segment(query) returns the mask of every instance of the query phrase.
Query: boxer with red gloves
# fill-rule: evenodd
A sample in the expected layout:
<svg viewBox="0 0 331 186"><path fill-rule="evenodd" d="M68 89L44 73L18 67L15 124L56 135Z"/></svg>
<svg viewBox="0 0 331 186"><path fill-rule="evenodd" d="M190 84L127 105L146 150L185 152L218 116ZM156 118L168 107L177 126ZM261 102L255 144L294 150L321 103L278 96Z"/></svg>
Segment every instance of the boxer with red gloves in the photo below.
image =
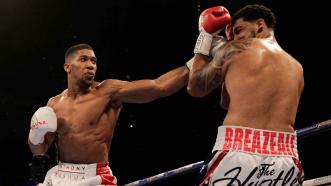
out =
<svg viewBox="0 0 331 186"><path fill-rule="evenodd" d="M299 62L280 47L275 38L274 31L276 20L272 10L262 5L247 5L232 15L231 24L223 22L225 18L221 16L222 20L218 22L216 18L200 19L204 21L208 20L208 25L213 25L212 30L203 23L200 29L201 35L194 50L196 54L191 68L187 90L193 97L204 97L223 84L221 94L222 106L228 110L222 124L218 129L218 133L212 153L212 158L205 164L203 178L196 184L200 186L253 185L302 185L304 172L300 163L297 148L297 139L294 127L297 110L304 85L303 69ZM225 32L229 41L222 45L216 52L211 61L206 55L210 55L210 41L214 33L228 25ZM206 12L216 12L214 7L205 11L201 16L206 18ZM223 8L217 8L221 12L225 12ZM214 13L209 17L215 17ZM221 13L216 15L225 15Z"/></svg>

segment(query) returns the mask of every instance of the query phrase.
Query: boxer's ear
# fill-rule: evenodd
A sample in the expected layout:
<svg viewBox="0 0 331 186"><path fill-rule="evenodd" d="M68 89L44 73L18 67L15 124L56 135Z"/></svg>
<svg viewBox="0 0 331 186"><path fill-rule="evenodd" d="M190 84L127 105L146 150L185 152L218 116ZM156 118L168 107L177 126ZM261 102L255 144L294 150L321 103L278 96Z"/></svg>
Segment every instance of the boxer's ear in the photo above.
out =
<svg viewBox="0 0 331 186"><path fill-rule="evenodd" d="M260 28L259 28L257 32L260 33L264 30L263 29L262 27Z"/></svg>
<svg viewBox="0 0 331 186"><path fill-rule="evenodd" d="M266 25L265 21L263 21L265 20L261 18L256 21L257 27L257 33L259 33L263 32L264 28Z"/></svg>
<svg viewBox="0 0 331 186"><path fill-rule="evenodd" d="M64 63L64 70L68 73L70 73L71 69L69 68L71 68L69 63Z"/></svg>

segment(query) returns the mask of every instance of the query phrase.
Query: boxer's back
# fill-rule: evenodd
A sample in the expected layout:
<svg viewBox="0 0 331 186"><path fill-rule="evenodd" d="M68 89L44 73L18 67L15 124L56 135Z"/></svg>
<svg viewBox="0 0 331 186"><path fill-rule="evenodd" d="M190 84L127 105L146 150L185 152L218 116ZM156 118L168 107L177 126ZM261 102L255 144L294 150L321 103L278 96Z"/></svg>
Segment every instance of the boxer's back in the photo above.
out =
<svg viewBox="0 0 331 186"><path fill-rule="evenodd" d="M301 65L292 57L284 51L280 47L275 40L267 39L253 39L247 49L230 61L227 73L225 77L225 82L227 90L230 96L230 103L227 115L224 121L224 125L240 125L250 127L267 129L272 130L293 131L293 127L300 96L303 89L303 73Z"/></svg>

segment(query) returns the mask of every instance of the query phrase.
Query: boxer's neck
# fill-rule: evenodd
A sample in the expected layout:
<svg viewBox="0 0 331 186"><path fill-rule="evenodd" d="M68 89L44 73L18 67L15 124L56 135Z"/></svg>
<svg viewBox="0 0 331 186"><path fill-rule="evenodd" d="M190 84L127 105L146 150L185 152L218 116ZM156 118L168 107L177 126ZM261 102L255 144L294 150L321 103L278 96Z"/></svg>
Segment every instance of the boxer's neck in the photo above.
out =
<svg viewBox="0 0 331 186"><path fill-rule="evenodd" d="M68 83L67 96L70 97L76 98L77 97L81 95L83 95L91 91L92 87L92 86L84 84L80 83L82 84L76 83Z"/></svg>

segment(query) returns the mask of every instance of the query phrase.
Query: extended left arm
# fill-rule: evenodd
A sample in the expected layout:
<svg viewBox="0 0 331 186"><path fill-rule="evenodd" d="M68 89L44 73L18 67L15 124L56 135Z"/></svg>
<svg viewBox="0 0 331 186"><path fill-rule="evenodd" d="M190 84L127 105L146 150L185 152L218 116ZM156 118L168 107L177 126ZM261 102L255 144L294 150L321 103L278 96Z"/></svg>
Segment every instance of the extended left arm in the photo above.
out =
<svg viewBox="0 0 331 186"><path fill-rule="evenodd" d="M130 82L122 82L124 81L119 82L115 92L111 95L113 99L117 100L121 102L138 103L144 103L152 101L159 98L168 96L178 91L186 85L188 81L189 69L185 66L180 67L170 71L153 80L145 79L147 80L138 80Z"/></svg>

